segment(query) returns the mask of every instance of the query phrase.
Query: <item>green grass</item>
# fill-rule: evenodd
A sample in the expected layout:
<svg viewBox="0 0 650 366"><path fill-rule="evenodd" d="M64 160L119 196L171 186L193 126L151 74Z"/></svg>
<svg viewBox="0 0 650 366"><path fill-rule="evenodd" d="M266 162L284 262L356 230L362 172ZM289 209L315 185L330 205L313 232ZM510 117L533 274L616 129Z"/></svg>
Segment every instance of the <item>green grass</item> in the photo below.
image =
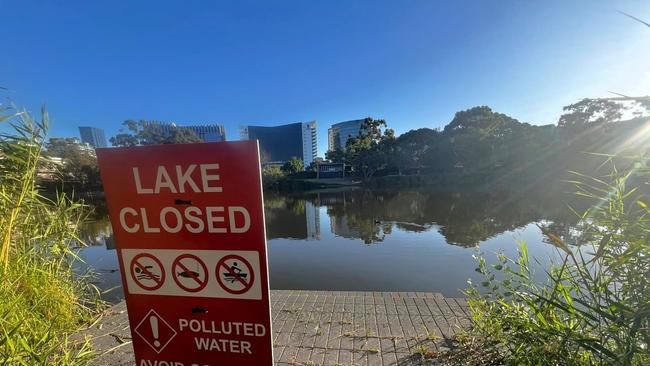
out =
<svg viewBox="0 0 650 366"><path fill-rule="evenodd" d="M47 199L39 194L37 184L37 172L49 162L43 157L43 143L47 128L47 113L43 110L42 121L38 122L25 112L14 113L7 108L0 110L0 121L11 124L13 132L0 135L0 276L0 357L0 365L76 365L85 363L92 355L89 345L83 340L72 341L71 335L87 324L95 314L97 293L85 278L73 274L73 261L78 260L72 247L78 245L77 229L85 216L85 207L62 195L53 200Z"/></svg>

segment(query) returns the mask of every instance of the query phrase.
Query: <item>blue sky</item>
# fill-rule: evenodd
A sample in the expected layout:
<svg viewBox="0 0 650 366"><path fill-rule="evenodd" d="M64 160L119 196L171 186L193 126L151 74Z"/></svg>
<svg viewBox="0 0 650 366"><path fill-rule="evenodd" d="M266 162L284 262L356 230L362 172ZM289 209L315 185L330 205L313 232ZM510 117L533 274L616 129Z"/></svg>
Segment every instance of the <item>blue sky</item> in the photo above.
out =
<svg viewBox="0 0 650 366"><path fill-rule="evenodd" d="M52 117L52 136L78 136L77 125L101 126L109 136L116 133L122 121L129 118L174 121L183 124L207 122L225 124L229 140L238 139L239 124L271 125L299 121L318 120L319 156L326 150L328 126L336 122L364 117L384 118L399 134L417 127L444 127L456 111L483 104L526 122L537 124L555 123L562 107L584 97L609 96L608 91L639 95L650 95L650 30L616 12L620 10L650 21L650 1L517 1L513 0L439 1L17 1L0 0L3 15L0 28L4 56L0 57L0 85L9 89L1 94L35 112L45 103Z"/></svg>

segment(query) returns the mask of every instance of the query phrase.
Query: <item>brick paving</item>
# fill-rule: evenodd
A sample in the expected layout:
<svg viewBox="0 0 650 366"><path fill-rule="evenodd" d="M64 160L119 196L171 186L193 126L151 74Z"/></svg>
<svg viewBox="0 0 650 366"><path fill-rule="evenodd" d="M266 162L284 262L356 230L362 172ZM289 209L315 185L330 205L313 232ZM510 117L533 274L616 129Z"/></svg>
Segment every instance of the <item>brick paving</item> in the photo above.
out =
<svg viewBox="0 0 650 366"><path fill-rule="evenodd" d="M451 346L454 335L462 328L470 326L469 313L466 301L462 298L449 298L437 293L411 292L365 292L272 290L271 295L272 322L276 365L355 365L359 366L382 365L392 365L401 366L426 364L420 355L429 352L436 353L447 349ZM109 309L100 322L90 327L84 334L93 344L100 356L93 361L92 365L134 365L125 305L123 301Z"/></svg>

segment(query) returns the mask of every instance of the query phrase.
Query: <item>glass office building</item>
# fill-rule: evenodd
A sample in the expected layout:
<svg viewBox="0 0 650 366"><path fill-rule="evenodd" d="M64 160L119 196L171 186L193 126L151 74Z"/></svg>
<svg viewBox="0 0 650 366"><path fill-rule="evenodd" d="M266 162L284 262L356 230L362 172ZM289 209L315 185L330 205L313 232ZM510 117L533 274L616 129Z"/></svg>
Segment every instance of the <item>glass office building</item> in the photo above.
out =
<svg viewBox="0 0 650 366"><path fill-rule="evenodd" d="M205 125L183 126L179 126L184 129L191 130L200 138L205 142L221 142L226 141L225 129L223 125L211 124L213 125Z"/></svg>
<svg viewBox="0 0 650 366"><path fill-rule="evenodd" d="M281 163L295 157L301 158L306 166L310 165L317 156L317 148L316 121L304 123L295 123L278 126L267 127L265 126L242 126L240 132L242 140L252 140L256 139L259 140L262 163Z"/></svg>
<svg viewBox="0 0 650 366"><path fill-rule="evenodd" d="M356 120L352 120L338 123L332 125L332 127L328 129L328 151L333 151L339 149L343 150L346 146L347 140L351 137L356 137L359 135L364 119L360 119Z"/></svg>
<svg viewBox="0 0 650 366"><path fill-rule="evenodd" d="M82 143L86 143L95 148L102 148L107 147L107 141L105 135L104 130L102 129L91 127L79 127L79 130Z"/></svg>

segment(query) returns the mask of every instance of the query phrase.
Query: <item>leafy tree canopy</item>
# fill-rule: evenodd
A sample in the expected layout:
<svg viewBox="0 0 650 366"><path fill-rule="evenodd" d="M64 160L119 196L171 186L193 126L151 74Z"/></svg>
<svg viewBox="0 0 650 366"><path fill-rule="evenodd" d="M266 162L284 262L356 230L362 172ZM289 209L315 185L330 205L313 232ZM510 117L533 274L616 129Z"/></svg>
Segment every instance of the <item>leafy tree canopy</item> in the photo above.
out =
<svg viewBox="0 0 650 366"><path fill-rule="evenodd" d="M81 144L74 138L50 138L48 143L46 144L47 156L61 158L63 164L57 167L63 181L70 181L79 182L91 186L95 186L99 185L99 173L97 159L93 149Z"/></svg>
<svg viewBox="0 0 650 366"><path fill-rule="evenodd" d="M193 131L185 128L173 126L170 133L161 125L144 120L134 121L136 120L128 120L122 123L124 127L118 134L110 139L112 146L126 147L142 145L177 144L190 143L197 143L204 142Z"/></svg>
<svg viewBox="0 0 650 366"><path fill-rule="evenodd" d="M76 165L96 165L96 158L93 150L83 145L79 144L75 138L50 138L48 143L46 144L47 154L50 157L57 157Z"/></svg>
<svg viewBox="0 0 650 366"><path fill-rule="evenodd" d="M426 128L421 128L406 132L398 137L395 142L395 148L389 159L394 166L401 168L418 168L423 164L423 160L429 152L441 143L441 132L437 130Z"/></svg>
<svg viewBox="0 0 650 366"><path fill-rule="evenodd" d="M609 123L620 120L624 112L627 108L624 104L608 99L593 99L585 98L578 102L567 106L562 109L566 112L560 118L558 122L558 127L584 127L590 124Z"/></svg>
<svg viewBox="0 0 650 366"><path fill-rule="evenodd" d="M303 159L301 159L297 157L292 157L292 158L286 161L282 167L282 171L288 174L293 174L304 170L304 164L302 160Z"/></svg>
<svg viewBox="0 0 650 366"><path fill-rule="evenodd" d="M335 149L337 150L328 151L326 152L325 157L326 159L331 161L333 162L340 163L345 162L345 151L341 149Z"/></svg>
<svg viewBox="0 0 650 366"><path fill-rule="evenodd" d="M457 112L451 122L444 128L444 133L449 134L458 133L462 131L475 131L479 133L484 137L500 137L512 133L514 129L521 127L522 123L513 118L501 113L493 112L492 109L486 106L480 106Z"/></svg>
<svg viewBox="0 0 650 366"><path fill-rule="evenodd" d="M356 137L351 138L347 141L345 153L345 159L346 163L353 165L357 171L361 172L364 178L369 178L378 170L387 166L388 159L388 155L393 146L395 139L394 130L388 128L386 121L382 119L376 120L369 117L364 120L362 124L360 134Z"/></svg>

